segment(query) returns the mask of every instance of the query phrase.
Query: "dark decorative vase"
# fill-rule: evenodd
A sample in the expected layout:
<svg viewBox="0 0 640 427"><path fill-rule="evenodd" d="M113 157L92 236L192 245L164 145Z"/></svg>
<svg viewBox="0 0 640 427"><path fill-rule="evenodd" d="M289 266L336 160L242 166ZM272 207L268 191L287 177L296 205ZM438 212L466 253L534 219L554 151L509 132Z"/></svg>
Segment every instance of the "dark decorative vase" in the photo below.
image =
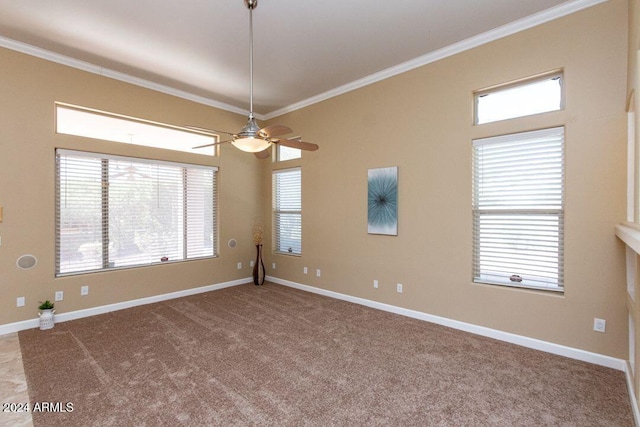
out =
<svg viewBox="0 0 640 427"><path fill-rule="evenodd" d="M262 244L257 244L256 246L257 252L257 256L253 271L253 281L256 286L263 284L265 279L265 268L262 257Z"/></svg>

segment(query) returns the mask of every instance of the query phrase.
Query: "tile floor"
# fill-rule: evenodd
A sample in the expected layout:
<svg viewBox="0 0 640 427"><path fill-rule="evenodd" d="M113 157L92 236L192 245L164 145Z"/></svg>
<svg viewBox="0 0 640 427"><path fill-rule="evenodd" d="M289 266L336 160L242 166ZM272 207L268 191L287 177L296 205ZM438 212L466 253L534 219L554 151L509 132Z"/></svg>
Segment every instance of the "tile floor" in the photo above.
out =
<svg viewBox="0 0 640 427"><path fill-rule="evenodd" d="M23 404L29 402L28 390L23 366L19 341L17 332L0 336L0 403L2 406L0 409L0 426L7 426L18 427L33 426L31 412L10 412L11 407L4 404Z"/></svg>

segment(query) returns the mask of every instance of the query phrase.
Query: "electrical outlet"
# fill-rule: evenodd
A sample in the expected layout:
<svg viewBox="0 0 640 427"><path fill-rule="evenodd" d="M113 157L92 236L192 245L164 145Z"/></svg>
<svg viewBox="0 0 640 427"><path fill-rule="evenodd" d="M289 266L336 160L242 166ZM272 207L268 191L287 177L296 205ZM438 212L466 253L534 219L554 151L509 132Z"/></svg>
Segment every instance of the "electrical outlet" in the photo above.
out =
<svg viewBox="0 0 640 427"><path fill-rule="evenodd" d="M55 301L62 301L63 299L63 291L56 291L55 294Z"/></svg>
<svg viewBox="0 0 640 427"><path fill-rule="evenodd" d="M16 300L16 306L19 307L24 307L25 305L25 297L18 297Z"/></svg>
<svg viewBox="0 0 640 427"><path fill-rule="evenodd" d="M399 293L403 293L403 284L399 283L397 283L397 292Z"/></svg>
<svg viewBox="0 0 640 427"><path fill-rule="evenodd" d="M81 296L85 296L89 294L89 287L87 286L82 286L81 289Z"/></svg>
<svg viewBox="0 0 640 427"><path fill-rule="evenodd" d="M378 280L373 280L373 287L377 289L379 286Z"/></svg>
<svg viewBox="0 0 640 427"><path fill-rule="evenodd" d="M597 332L605 333L606 327L606 320L597 318L594 318L594 328L593 326L594 331L599 331Z"/></svg>
<svg viewBox="0 0 640 427"><path fill-rule="evenodd" d="M251 260L249 265L251 266L249 267L254 267L254 265L255 265L253 260Z"/></svg>
<svg viewBox="0 0 640 427"><path fill-rule="evenodd" d="M320 269L316 269L316 275L317 277L321 277L321 271Z"/></svg>
<svg viewBox="0 0 640 427"><path fill-rule="evenodd" d="M303 268L303 272L305 275L308 274L308 268L306 266Z"/></svg>
<svg viewBox="0 0 640 427"><path fill-rule="evenodd" d="M276 267L276 263L274 263L276 262L272 263L272 269L274 269L275 271Z"/></svg>
<svg viewBox="0 0 640 427"><path fill-rule="evenodd" d="M237 263L237 268L238 270L242 269L242 263L240 262Z"/></svg>

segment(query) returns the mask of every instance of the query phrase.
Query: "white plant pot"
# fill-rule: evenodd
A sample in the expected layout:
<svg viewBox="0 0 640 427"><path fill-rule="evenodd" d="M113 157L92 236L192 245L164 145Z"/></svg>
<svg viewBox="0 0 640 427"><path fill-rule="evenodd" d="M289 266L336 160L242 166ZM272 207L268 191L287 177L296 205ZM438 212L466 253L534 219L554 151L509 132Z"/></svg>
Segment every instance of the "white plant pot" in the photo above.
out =
<svg viewBox="0 0 640 427"><path fill-rule="evenodd" d="M55 310L53 309L42 310L42 311L38 313L39 317L39 330L45 330L50 329L54 327L54 316Z"/></svg>

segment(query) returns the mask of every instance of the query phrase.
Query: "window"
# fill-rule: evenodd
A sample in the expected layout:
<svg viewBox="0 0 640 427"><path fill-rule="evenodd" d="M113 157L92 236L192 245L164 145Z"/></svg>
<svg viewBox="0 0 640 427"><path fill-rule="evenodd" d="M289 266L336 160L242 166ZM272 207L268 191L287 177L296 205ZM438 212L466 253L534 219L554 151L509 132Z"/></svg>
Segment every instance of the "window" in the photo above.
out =
<svg viewBox="0 0 640 427"><path fill-rule="evenodd" d="M552 111L560 110L563 106L562 91L562 73L552 74L505 86L477 92L474 94L475 100L475 124L481 124Z"/></svg>
<svg viewBox="0 0 640 427"><path fill-rule="evenodd" d="M564 127L543 130L482 139L473 141L473 276L475 282L498 284L562 291L563 287L563 228L564 204Z"/></svg>
<svg viewBox="0 0 640 427"><path fill-rule="evenodd" d="M216 256L216 182L217 168L122 157L65 150L56 150L56 275L68 274Z"/></svg>
<svg viewBox="0 0 640 427"><path fill-rule="evenodd" d="M273 189L273 193L274 248L275 252L280 253L301 255L301 224L302 220L301 197L301 168L274 171L272 181Z"/></svg>
<svg viewBox="0 0 640 427"><path fill-rule="evenodd" d="M301 150L296 148L289 147L278 144L275 147L276 152L275 161L285 161L290 160L297 159L301 158Z"/></svg>
<svg viewBox="0 0 640 427"><path fill-rule="evenodd" d="M118 115L57 103L56 108L56 129L59 133L131 144L215 156L215 150L213 146L193 149L195 147L216 142L214 137L197 133L186 129Z"/></svg>

